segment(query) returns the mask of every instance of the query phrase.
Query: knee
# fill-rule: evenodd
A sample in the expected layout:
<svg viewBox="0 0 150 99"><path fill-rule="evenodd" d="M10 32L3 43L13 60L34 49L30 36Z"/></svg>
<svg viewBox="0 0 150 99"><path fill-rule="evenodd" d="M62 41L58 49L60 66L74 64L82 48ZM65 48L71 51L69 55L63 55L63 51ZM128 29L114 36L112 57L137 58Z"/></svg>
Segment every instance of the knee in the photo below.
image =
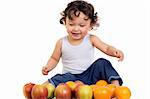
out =
<svg viewBox="0 0 150 99"><path fill-rule="evenodd" d="M109 60L102 58L100 58L96 60L94 64L94 67L97 69L104 70L106 68L110 67L111 65L110 61L107 61Z"/></svg>
<svg viewBox="0 0 150 99"><path fill-rule="evenodd" d="M96 60L98 61L97 62L101 64L101 63L106 64L111 64L110 61L104 58L100 58Z"/></svg>

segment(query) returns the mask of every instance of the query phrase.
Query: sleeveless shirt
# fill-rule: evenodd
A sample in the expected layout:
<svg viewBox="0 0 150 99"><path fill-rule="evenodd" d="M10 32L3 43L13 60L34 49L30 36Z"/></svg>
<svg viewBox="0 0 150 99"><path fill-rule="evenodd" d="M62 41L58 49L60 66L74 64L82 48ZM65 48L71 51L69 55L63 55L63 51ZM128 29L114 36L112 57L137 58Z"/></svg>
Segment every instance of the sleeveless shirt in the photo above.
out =
<svg viewBox="0 0 150 99"><path fill-rule="evenodd" d="M68 40L67 36L63 37L62 40L62 57L63 69L63 73L68 73L68 72L73 74L77 74L81 73L87 69L94 61L94 48L92 44L91 45L90 36L88 33L83 39L81 43L78 45L74 45L70 44L70 42Z"/></svg>

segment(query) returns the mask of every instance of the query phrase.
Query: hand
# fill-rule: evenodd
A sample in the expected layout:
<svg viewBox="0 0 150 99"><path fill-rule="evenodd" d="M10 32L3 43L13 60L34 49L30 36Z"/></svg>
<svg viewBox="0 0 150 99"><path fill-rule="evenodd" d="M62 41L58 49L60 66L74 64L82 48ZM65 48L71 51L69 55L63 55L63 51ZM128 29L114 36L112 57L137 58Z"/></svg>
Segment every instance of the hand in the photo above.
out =
<svg viewBox="0 0 150 99"><path fill-rule="evenodd" d="M124 57L124 55L122 51L118 50L115 51L115 56L120 59L117 61L123 61Z"/></svg>
<svg viewBox="0 0 150 99"><path fill-rule="evenodd" d="M49 69L48 71L48 67L44 66L42 69L42 74L44 75L48 75Z"/></svg>

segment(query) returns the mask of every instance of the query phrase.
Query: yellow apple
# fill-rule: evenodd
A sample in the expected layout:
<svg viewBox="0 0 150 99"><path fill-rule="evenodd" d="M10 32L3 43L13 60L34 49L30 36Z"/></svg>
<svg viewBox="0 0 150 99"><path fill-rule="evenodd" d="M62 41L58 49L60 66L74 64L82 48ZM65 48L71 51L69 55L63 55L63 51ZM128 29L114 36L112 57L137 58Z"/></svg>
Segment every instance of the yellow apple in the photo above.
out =
<svg viewBox="0 0 150 99"><path fill-rule="evenodd" d="M54 96L55 87L50 83L46 83L48 84L43 84L47 89L48 90L48 94L47 98L53 98Z"/></svg>
<svg viewBox="0 0 150 99"><path fill-rule="evenodd" d="M92 99L93 95L93 93L92 88L88 85L82 85L78 87L78 90L76 96L77 94L76 98L77 96L77 99Z"/></svg>

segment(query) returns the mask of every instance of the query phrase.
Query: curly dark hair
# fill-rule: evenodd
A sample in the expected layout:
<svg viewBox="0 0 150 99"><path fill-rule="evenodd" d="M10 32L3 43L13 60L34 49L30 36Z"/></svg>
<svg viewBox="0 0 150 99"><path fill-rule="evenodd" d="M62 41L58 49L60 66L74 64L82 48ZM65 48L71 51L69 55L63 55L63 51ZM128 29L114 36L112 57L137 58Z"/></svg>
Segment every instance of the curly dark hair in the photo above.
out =
<svg viewBox="0 0 150 99"><path fill-rule="evenodd" d="M80 13L81 12L85 14L87 17L88 15L88 19L91 19L91 23L92 25L96 25L98 19L97 15L97 11L95 14L94 9L94 7L92 6L93 5L85 1L81 0L76 0L71 2L67 5L67 6L65 10L61 13L62 17L60 20L60 24L64 24L66 17L67 17L72 20L73 18L72 17L74 16L79 17Z"/></svg>

